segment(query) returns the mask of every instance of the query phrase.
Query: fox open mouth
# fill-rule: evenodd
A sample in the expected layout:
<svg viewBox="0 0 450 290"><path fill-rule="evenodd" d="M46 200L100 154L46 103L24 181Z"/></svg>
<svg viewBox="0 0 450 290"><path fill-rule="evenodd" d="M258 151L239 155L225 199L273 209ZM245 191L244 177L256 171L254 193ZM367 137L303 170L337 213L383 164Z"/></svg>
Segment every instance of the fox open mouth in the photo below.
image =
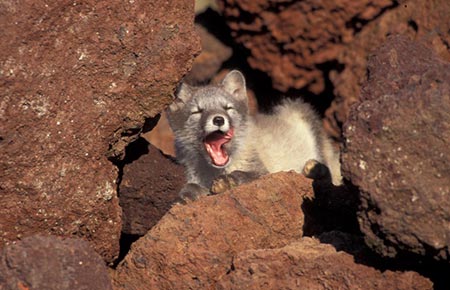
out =
<svg viewBox="0 0 450 290"><path fill-rule="evenodd" d="M232 128L225 133L221 131L215 131L209 134L204 138L203 142L206 150L211 159L213 165L221 167L226 165L228 163L229 159L228 153L226 151L223 147L226 143L230 142L234 135L234 131Z"/></svg>

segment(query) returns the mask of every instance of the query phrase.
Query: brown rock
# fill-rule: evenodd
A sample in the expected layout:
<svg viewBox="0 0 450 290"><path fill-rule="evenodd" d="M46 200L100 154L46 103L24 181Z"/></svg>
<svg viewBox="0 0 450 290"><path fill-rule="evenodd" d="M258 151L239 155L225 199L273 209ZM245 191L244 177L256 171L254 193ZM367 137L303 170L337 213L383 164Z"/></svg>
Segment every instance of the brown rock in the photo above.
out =
<svg viewBox="0 0 450 290"><path fill-rule="evenodd" d="M175 206L142 238L135 243L123 262L118 267L114 279L116 289L205 289L212 286L230 271L234 255L242 251L250 249L281 247L301 237L304 216L301 210L303 199L312 197L311 181L293 172L289 172L266 176L259 180L233 189L223 194L205 197L195 202L182 206Z"/></svg>
<svg viewBox="0 0 450 290"><path fill-rule="evenodd" d="M342 157L343 175L361 190L362 209L359 215L360 226L366 237L366 242L379 253L385 256L394 256L401 252L405 252L432 257L437 259L450 261L450 238L448 225L450 218L450 174L449 170L450 154L450 64L441 60L432 50L421 44L412 42L406 38L398 36L389 38L386 44L378 50L369 61L369 79L363 89L362 102L352 110L344 131L345 145Z"/></svg>
<svg viewBox="0 0 450 290"><path fill-rule="evenodd" d="M10 290L24 289L69 290L76 289L105 290L112 289L111 283L107 269L101 257L92 249L88 243L80 239L63 239L52 236L32 236L21 241L5 246L0 254L0 289Z"/></svg>
<svg viewBox="0 0 450 290"><path fill-rule="evenodd" d="M254 68L265 72L272 78L274 87L279 90L285 92L293 88L297 89L308 87L313 93L321 93L325 87L325 80L321 66L336 59L338 55L353 39L355 33L362 29L363 24L371 21L377 17L385 10L395 5L396 1L386 0L340 1L279 1L261 0L255 1L233 0L218 1L230 27L235 34L235 39L250 51L248 62Z"/></svg>
<svg viewBox="0 0 450 290"><path fill-rule="evenodd" d="M343 252L337 252L331 245L321 244L316 240L304 237L299 241L278 249L260 249L243 251L237 255L233 262L234 268L228 275L223 276L216 289L353 289L415 289L419 290L432 289L433 284L427 279L414 272L395 272L389 271L381 272L372 268L354 262L352 256Z"/></svg>
<svg viewBox="0 0 450 290"><path fill-rule="evenodd" d="M175 138L172 130L169 124L166 113L162 112L159 120L156 126L150 131L141 135L143 138L167 155L174 157L176 156L175 149Z"/></svg>
<svg viewBox="0 0 450 290"><path fill-rule="evenodd" d="M123 169L123 176L119 191L120 204L123 211L123 223L122 232L127 234L138 235L143 235L160 220L163 215L167 212L178 198L178 194L185 183L184 170L182 166L176 164L171 160L161 154L161 152L141 138L131 144L131 150L136 150L138 146L148 151L130 164L126 164Z"/></svg>
<svg viewBox="0 0 450 290"><path fill-rule="evenodd" d="M117 169L106 157L121 159L125 146L139 134L145 118L154 116L168 103L177 83L190 67L193 56L200 47L193 26L194 10L192 1L155 1L151 3L136 1L38 1L1 1L0 6L0 63L0 156L0 197L2 201L0 216L0 245L37 232L66 236L82 236L92 242L96 250L109 262L117 255L121 225L120 216L121 212L116 194Z"/></svg>
<svg viewBox="0 0 450 290"><path fill-rule="evenodd" d="M274 87L284 93L294 89L306 89L314 94L331 93L327 90L333 90L335 98L326 113L326 130L338 139L341 134L341 126L347 118L351 105L357 101L362 83L366 78L367 58L373 49L385 41L387 35L400 33L425 41L443 57L450 61L450 51L447 46L450 41L448 14L450 10L450 2L446 0L433 0L429 1L417 0L404 1L382 0L346 1L280 1L260 0L256 1L234 0L220 0L220 7L237 41L249 50L248 61L251 67L267 73L273 81ZM313 100L318 107L323 107L322 102L327 102L328 95L322 95L320 100Z"/></svg>
<svg viewBox="0 0 450 290"><path fill-rule="evenodd" d="M201 39L202 51L199 56L195 60L192 69L183 81L193 85L202 85L206 84L214 77L221 67L224 62L231 57L232 49L221 42L205 28L200 25L196 25L197 32L198 32Z"/></svg>
<svg viewBox="0 0 450 290"><path fill-rule="evenodd" d="M337 61L343 69L341 71L333 70L330 74L330 78L334 86L335 99L326 114L327 118L327 125L336 137L340 135L340 125L347 119L351 106L358 101L362 84L366 80L367 60L374 48L378 47L386 40L386 36L396 34L406 35L413 39L420 40L430 46L444 59L450 60L450 51L448 47L450 40L448 16L450 12L450 2L445 0L434 0L430 1L416 0L402 1L394 9L390 9L363 27L360 32L354 35L354 39L338 54Z"/></svg>

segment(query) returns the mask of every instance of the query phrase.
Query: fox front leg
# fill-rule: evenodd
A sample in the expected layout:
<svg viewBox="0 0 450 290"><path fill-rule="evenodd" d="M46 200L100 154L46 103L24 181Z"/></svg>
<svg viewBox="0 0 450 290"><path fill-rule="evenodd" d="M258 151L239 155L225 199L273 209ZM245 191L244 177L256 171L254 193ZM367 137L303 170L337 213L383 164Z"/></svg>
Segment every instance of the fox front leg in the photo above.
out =
<svg viewBox="0 0 450 290"><path fill-rule="evenodd" d="M179 196L184 204L190 201L194 201L198 199L202 196L206 196L210 193L209 190L202 186L198 184L194 183L187 183L181 190L179 193Z"/></svg>
<svg viewBox="0 0 450 290"><path fill-rule="evenodd" d="M214 180L210 191L214 194L222 193L228 190L241 184L249 182L259 178L262 174L258 172L248 172L237 170L227 174L221 175Z"/></svg>

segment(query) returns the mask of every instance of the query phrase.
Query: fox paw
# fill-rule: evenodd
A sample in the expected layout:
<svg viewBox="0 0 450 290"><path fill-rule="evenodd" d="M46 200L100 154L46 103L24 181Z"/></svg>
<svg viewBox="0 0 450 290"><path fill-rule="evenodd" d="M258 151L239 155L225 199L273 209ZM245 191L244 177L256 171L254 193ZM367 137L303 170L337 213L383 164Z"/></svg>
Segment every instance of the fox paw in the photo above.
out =
<svg viewBox="0 0 450 290"><path fill-rule="evenodd" d="M219 194L239 185L238 180L236 180L233 176L229 175L221 175L214 180L211 188L211 192L214 194Z"/></svg>
<svg viewBox="0 0 450 290"><path fill-rule="evenodd" d="M185 204L188 202L194 201L198 199L202 196L205 196L209 194L209 191L205 188L197 184L193 183L188 183L183 187L179 193L180 203Z"/></svg>
<svg viewBox="0 0 450 290"><path fill-rule="evenodd" d="M305 164L302 171L302 174L307 177L316 180L320 179L331 178L330 175L329 169L323 164L313 159L309 159Z"/></svg>
<svg viewBox="0 0 450 290"><path fill-rule="evenodd" d="M219 194L224 192L228 190L241 184L249 182L258 178L261 174L254 172L246 172L237 170L225 175L221 175L215 179L211 188L211 192L214 194Z"/></svg>

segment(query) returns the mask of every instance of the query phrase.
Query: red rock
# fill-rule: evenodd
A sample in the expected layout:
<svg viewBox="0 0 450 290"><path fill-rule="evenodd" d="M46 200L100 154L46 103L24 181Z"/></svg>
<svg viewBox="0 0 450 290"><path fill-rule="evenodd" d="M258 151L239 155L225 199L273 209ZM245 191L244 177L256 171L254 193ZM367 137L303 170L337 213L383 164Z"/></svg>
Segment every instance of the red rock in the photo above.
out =
<svg viewBox="0 0 450 290"><path fill-rule="evenodd" d="M230 27L235 34L235 39L250 51L249 64L254 68L265 72L272 78L274 87L279 90L285 92L293 88L297 89L308 87L314 93L323 92L325 84L323 72L319 66L336 59L337 55L352 41L355 33L362 28L358 25L372 20L386 9L392 7L395 1L387 0L341 1L280 1L260 0L256 1L236 0L223 0L219 3Z"/></svg>
<svg viewBox="0 0 450 290"><path fill-rule="evenodd" d="M201 39L202 51L199 56L195 60L192 69L183 81L193 85L203 85L209 82L214 77L221 67L223 63L231 57L232 49L224 44L213 35L209 33L207 29L200 25L196 25L197 32L198 32Z"/></svg>
<svg viewBox="0 0 450 290"><path fill-rule="evenodd" d="M102 259L90 246L87 242L80 239L63 239L52 236L32 236L4 247L0 254L0 289L21 289L71 290L74 289L107 290L112 289L110 278L106 267Z"/></svg>
<svg viewBox="0 0 450 290"><path fill-rule="evenodd" d="M340 135L340 125L347 119L351 106L359 99L361 86L366 79L367 65L367 60L375 48L379 47L386 39L387 35L401 34L424 42L446 60L450 60L450 51L447 44L450 43L450 34L444 32L450 29L448 18L450 7L450 2L445 0L424 1L420 0L402 1L397 7L386 11L373 21L367 23L359 33L354 35L354 39L337 55L337 62L344 68L340 71L335 70L330 73L330 78L334 86L335 99L326 113L327 125L336 137Z"/></svg>
<svg viewBox="0 0 450 290"><path fill-rule="evenodd" d="M352 108L349 119L344 128L345 144L342 156L343 175L360 189L362 207L358 218L367 243L380 254L393 257L400 253L408 253L450 262L450 238L448 224L450 217L450 177L449 173L450 155L450 72L450 63L443 60L429 48L422 44L413 42L404 37L398 36L390 38L369 60L369 78L363 89L362 102Z"/></svg>
<svg viewBox="0 0 450 290"><path fill-rule="evenodd" d="M450 41L448 14L450 10L450 2L445 0L424 1L420 0L403 1L381 0L348 1L344 0L334 1L282 1L260 0L256 1L236 0L220 0L219 4L228 23L234 34L236 41L246 47L249 52L248 61L251 67L267 73L273 81L273 86L280 91L296 94L294 89L305 89L315 95L333 92L335 98L326 112L325 124L327 131L335 137L340 138L342 124L346 121L350 107L357 101L360 94L361 85L366 78L367 58L373 49L385 41L387 35L399 33L423 40L435 49L445 59L450 60L450 51L447 46ZM320 99L312 100L318 107L323 107L331 96L322 94Z"/></svg>
<svg viewBox="0 0 450 290"><path fill-rule="evenodd" d="M135 243L123 262L118 267L114 277L115 289L206 289L211 287L231 270L234 255L247 249L272 248L281 247L301 238L304 218L301 206L304 198L312 198L311 181L298 174L291 172L274 174L248 184L245 184L219 195L205 197L186 205L175 206L142 238Z"/></svg>
<svg viewBox="0 0 450 290"><path fill-rule="evenodd" d="M107 159L119 159L123 157L125 146L137 137L146 118L155 116L167 104L178 82L190 67L193 57L199 50L199 43L193 27L194 12L193 1L155 1L151 2L129 1L38 1L1 1L0 6L0 38L0 85L2 89L0 95L0 193L2 203L0 218L0 247L7 243L35 233L46 233L64 236L81 236L92 242L97 252L109 263L117 256L121 224L121 212L116 194L117 168Z"/></svg>
<svg viewBox="0 0 450 290"><path fill-rule="evenodd" d="M361 264L355 263L352 256L344 252L337 252L331 245L321 244L316 240L304 237L299 241L277 249L259 249L240 252L233 261L233 270L228 274L223 276L215 289L350 289L414 289L421 290L434 288L431 281L414 272L396 272L388 271L382 272Z"/></svg>

